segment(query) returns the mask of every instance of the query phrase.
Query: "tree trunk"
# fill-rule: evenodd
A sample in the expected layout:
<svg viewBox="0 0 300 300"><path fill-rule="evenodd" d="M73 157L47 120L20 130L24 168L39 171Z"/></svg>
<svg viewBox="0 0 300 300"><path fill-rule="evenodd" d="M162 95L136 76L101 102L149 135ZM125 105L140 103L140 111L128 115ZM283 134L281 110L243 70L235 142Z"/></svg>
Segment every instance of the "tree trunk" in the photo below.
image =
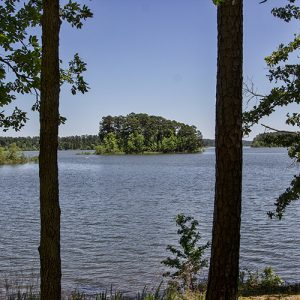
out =
<svg viewBox="0 0 300 300"><path fill-rule="evenodd" d="M208 287L206 300L226 300L237 299L237 295L239 268L240 231L241 213L242 162L242 78L243 46L243 0L225 0L218 8L218 60L217 83L216 124L216 174L215 197L213 231L211 257L209 274Z"/></svg>
<svg viewBox="0 0 300 300"><path fill-rule="evenodd" d="M39 246L40 258L41 294L41 300L61 300L61 270L60 247L60 212L59 199L58 176L57 153L58 141L59 107L60 80L59 65L59 32L60 28L59 9L59 0L43 0L42 33L42 55L41 78L40 128L40 153L39 160L40 192L40 211L41 225L40 248Z"/></svg>

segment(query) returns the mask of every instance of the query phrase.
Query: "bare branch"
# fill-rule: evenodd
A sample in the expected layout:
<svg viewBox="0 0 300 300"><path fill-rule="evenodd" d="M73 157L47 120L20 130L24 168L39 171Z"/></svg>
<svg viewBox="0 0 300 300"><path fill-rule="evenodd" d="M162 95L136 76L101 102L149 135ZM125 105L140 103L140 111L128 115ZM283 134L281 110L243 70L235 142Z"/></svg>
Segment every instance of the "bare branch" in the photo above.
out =
<svg viewBox="0 0 300 300"><path fill-rule="evenodd" d="M267 96L262 94L257 93L254 89L254 85L252 81L251 84L251 88L245 81L243 84L244 88L243 89L245 94L250 94L254 97L256 97L263 98Z"/></svg>
<svg viewBox="0 0 300 300"><path fill-rule="evenodd" d="M274 131L279 133L290 134L294 134L296 135L300 133L297 131L289 131L281 130L274 128L271 127L264 124L261 124L262 126L266 128Z"/></svg>
<svg viewBox="0 0 300 300"><path fill-rule="evenodd" d="M253 101L251 100L256 99L256 101L260 101L259 100L266 97L266 95L260 94L259 94L255 88L254 84L252 80L248 79L247 82L243 82L243 95L246 100L247 106L249 105L250 101Z"/></svg>

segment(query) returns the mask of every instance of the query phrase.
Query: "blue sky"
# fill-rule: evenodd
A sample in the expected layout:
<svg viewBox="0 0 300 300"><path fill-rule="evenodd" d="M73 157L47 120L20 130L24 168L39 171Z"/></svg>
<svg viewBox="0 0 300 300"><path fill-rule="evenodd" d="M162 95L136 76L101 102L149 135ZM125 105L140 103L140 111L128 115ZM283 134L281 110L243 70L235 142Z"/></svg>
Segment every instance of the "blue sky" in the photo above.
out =
<svg viewBox="0 0 300 300"><path fill-rule="evenodd" d="M63 116L67 117L67 123L60 127L60 136L90 134L98 134L99 120L106 115L122 115L134 112L141 112L161 116L197 126L205 138L214 138L216 63L217 44L216 9L211 0L95 0L79 2L89 4L94 14L94 18L87 21L81 31L64 24L61 31L61 58L66 61L76 52L87 62L88 68L85 77L91 88L86 95L71 96L66 87L62 88L60 109ZM267 72L264 57L271 53L280 43L289 41L298 28L296 23L287 24L273 17L270 13L272 6L283 4L283 0L273 0L261 5L259 0L244 0L244 80L251 79L261 93L267 92L271 87L266 77ZM38 135L39 131L38 117L37 113L29 113L30 121L19 133L8 131L5 135L19 136ZM284 123L285 110L281 110L268 119L264 120L265 124L279 128L285 128ZM29 97L19 97L16 104L28 110L33 100ZM248 138L252 138L258 133L264 131L263 127L255 126L252 133Z"/></svg>

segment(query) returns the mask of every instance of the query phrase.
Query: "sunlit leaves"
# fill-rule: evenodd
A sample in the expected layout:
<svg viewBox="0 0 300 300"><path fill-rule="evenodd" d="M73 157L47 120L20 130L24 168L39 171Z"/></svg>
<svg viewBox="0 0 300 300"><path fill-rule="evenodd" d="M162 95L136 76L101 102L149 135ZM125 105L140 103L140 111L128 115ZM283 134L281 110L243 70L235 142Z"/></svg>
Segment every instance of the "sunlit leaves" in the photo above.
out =
<svg viewBox="0 0 300 300"><path fill-rule="evenodd" d="M220 5L221 3L225 1L226 0L213 0L213 3L216 5Z"/></svg>
<svg viewBox="0 0 300 300"><path fill-rule="evenodd" d="M290 53L291 53L296 50L299 49L300 43L300 35L295 35L295 37L293 41L292 40L288 45L280 44L277 50L273 52L270 56L266 57L265 60L268 66L271 67L277 65L278 63L287 61L289 57Z"/></svg>

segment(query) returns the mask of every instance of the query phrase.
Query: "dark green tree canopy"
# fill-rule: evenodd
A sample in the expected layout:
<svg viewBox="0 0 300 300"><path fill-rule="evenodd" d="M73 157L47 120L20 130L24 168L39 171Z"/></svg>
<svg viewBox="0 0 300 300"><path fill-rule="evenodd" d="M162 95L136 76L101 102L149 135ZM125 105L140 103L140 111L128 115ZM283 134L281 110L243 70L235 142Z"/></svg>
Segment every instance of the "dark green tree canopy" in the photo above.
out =
<svg viewBox="0 0 300 300"><path fill-rule="evenodd" d="M40 79L41 61L40 28L42 20L42 9L41 0L6 0L1 2L0 7L0 126L5 132L9 127L18 130L23 126L27 119L25 112L16 107L11 114L7 115L4 110L1 109L15 100L18 94L32 94L34 99L32 110L39 110ZM73 95L79 92L85 93L89 88L82 75L86 69L86 65L80 58L78 54L75 54L73 60L69 62L69 66L65 69L61 69L61 84L65 82L71 85L71 91ZM66 4L61 7L61 19L67 21L72 27L81 28L83 20L92 16L90 9L85 5L81 5L76 2L69 0Z"/></svg>
<svg viewBox="0 0 300 300"><path fill-rule="evenodd" d="M168 120L159 116L153 116L141 113L139 114L132 113L125 116L107 116L103 117L100 123L99 137L101 143L104 148L102 152L106 153L115 152L111 150L109 145L115 145L114 148L121 152L130 153L140 153L145 151L152 152L198 152L202 146L202 136L195 126L191 126L186 124L177 122L173 120Z"/></svg>
<svg viewBox="0 0 300 300"><path fill-rule="evenodd" d="M253 140L251 147L289 147L293 145L294 145L296 135L292 133L278 132L269 132L267 133L263 133L256 136Z"/></svg>

